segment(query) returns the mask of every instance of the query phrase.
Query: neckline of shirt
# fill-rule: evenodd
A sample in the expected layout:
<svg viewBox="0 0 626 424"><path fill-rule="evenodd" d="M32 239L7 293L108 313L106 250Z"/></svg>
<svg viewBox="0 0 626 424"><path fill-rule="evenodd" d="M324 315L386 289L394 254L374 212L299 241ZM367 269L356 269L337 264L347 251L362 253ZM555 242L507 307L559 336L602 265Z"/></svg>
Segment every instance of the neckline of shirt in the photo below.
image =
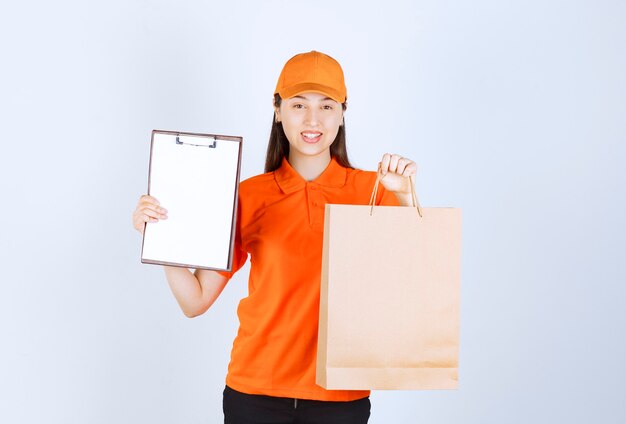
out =
<svg viewBox="0 0 626 424"><path fill-rule="evenodd" d="M336 188L344 186L347 179L347 169L340 165L333 156L324 171L314 180L308 182L291 166L286 157L283 157L281 166L274 172L274 176L277 183L281 190L285 193L291 193L303 189L307 183L320 185L325 187Z"/></svg>

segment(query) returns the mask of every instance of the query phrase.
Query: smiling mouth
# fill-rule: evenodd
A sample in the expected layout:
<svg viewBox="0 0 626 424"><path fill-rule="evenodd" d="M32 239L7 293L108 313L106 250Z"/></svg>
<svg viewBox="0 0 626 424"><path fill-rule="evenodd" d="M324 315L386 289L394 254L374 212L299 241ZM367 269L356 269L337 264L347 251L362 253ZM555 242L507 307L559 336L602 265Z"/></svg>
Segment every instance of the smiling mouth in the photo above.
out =
<svg viewBox="0 0 626 424"><path fill-rule="evenodd" d="M302 132L301 134L303 138L304 141L308 143L314 143L318 142L321 138L322 134L321 132Z"/></svg>

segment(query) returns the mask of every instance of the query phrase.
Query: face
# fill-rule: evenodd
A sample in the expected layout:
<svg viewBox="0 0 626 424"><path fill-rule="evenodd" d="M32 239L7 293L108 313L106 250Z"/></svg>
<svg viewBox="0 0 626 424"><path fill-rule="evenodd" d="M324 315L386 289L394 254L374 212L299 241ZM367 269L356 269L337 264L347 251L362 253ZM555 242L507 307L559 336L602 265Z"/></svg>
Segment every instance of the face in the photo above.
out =
<svg viewBox="0 0 626 424"><path fill-rule="evenodd" d="M343 109L341 104L323 94L307 92L288 99L282 100L280 108L276 108L276 119L281 122L290 145L290 160L294 155L309 156L330 155L329 147L335 139L343 119Z"/></svg>

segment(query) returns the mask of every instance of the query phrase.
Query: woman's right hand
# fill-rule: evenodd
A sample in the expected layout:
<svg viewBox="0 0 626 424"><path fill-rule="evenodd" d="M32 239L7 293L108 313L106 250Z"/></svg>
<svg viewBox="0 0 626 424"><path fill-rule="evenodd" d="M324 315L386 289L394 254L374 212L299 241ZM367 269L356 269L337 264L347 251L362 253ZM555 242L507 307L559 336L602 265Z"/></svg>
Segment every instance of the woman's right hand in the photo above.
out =
<svg viewBox="0 0 626 424"><path fill-rule="evenodd" d="M136 230L142 234L145 227L144 223L155 223L159 221L159 219L167 219L167 211L165 208L161 207L159 201L154 197L147 195L142 195L139 200L136 208L133 214L133 225Z"/></svg>

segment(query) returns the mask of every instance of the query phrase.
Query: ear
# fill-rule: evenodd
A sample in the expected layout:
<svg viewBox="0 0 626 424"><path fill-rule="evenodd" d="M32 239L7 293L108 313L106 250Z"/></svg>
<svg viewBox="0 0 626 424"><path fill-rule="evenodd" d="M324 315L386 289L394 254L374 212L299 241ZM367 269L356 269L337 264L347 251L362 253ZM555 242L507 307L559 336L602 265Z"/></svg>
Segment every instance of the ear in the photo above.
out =
<svg viewBox="0 0 626 424"><path fill-rule="evenodd" d="M275 106L274 105L275 122L277 123L281 122L280 108Z"/></svg>

